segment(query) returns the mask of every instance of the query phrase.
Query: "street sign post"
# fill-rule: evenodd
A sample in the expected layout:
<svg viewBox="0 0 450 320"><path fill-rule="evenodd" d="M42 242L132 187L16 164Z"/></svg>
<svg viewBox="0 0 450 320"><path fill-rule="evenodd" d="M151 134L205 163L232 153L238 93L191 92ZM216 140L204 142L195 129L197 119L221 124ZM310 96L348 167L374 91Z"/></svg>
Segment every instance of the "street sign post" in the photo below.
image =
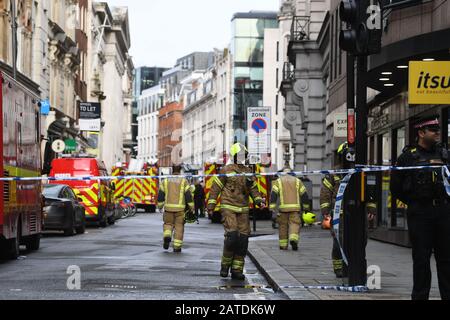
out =
<svg viewBox="0 0 450 320"><path fill-rule="evenodd" d="M248 148L250 164L261 163L262 156L268 156L271 152L271 109L268 107L258 107L256 108L248 108L248 114L247 118L248 130L247 134L248 140Z"/></svg>
<svg viewBox="0 0 450 320"><path fill-rule="evenodd" d="M56 140L52 143L52 150L56 153L60 153L64 152L64 151L66 147L65 142L62 140L58 140L60 139Z"/></svg>

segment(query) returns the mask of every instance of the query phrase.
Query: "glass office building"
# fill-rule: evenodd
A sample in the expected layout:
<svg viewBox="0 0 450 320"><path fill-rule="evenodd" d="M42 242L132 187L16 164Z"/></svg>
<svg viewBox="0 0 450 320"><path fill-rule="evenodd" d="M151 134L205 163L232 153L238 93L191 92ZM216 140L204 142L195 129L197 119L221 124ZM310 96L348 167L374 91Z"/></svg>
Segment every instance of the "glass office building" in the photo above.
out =
<svg viewBox="0 0 450 320"><path fill-rule="evenodd" d="M245 135L244 133L247 129L247 108L262 106L263 97L264 39L264 30L267 28L278 28L277 12L251 12L247 13L236 13L232 19L232 31L231 50L233 62L233 73L232 90L234 98L232 104L233 128L239 142L245 143Z"/></svg>

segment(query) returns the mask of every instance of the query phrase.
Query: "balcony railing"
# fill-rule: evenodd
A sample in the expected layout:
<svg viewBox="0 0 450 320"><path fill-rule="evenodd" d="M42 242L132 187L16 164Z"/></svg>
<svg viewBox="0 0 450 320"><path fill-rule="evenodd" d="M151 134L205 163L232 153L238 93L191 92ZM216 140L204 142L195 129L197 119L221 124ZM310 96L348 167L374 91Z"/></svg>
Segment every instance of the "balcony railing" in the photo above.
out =
<svg viewBox="0 0 450 320"><path fill-rule="evenodd" d="M308 16L294 16L293 19L291 29L291 41L300 41L309 40L310 38L310 17Z"/></svg>

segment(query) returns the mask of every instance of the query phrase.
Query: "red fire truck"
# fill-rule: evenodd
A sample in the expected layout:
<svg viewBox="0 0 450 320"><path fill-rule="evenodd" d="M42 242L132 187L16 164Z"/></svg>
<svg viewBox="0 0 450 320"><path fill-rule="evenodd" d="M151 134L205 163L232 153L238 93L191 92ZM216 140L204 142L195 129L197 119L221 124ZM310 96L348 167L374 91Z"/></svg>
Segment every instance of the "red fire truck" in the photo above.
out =
<svg viewBox="0 0 450 320"><path fill-rule="evenodd" d="M136 207L145 209L146 212L155 213L157 205L158 181L159 168L157 164L142 163L142 165L136 162L131 167L128 163L123 163L112 168L112 176L142 176L142 178L122 179L116 179L112 181L115 187L114 194L114 198L116 202L125 197L130 198L132 202Z"/></svg>
<svg viewBox="0 0 450 320"><path fill-rule="evenodd" d="M41 142L40 131L40 112L38 104L39 96L20 81L16 81L0 70L0 127L4 128L0 132L1 155L0 170L2 177L41 177L41 167L40 146ZM0 253L2 257L14 259L18 257L20 244L26 245L28 250L39 250L43 218L42 213L41 181L15 181L13 182L0 182L2 194L0 198Z"/></svg>
<svg viewBox="0 0 450 320"><path fill-rule="evenodd" d="M255 208L252 197L249 198L250 204L250 216L256 213L256 217L270 219L271 217L269 207L270 185L270 178L266 176L257 176L257 183L258 189L261 194L265 200L266 209ZM220 173L220 169L224 166L222 164L212 163L205 163L204 170L205 176L205 207L207 204L212 186L213 177L210 177L210 175L215 175ZM214 213L208 217L213 223L217 223L221 221L220 208L220 195L219 195L217 204ZM264 173L264 167L257 163L254 167L254 174Z"/></svg>

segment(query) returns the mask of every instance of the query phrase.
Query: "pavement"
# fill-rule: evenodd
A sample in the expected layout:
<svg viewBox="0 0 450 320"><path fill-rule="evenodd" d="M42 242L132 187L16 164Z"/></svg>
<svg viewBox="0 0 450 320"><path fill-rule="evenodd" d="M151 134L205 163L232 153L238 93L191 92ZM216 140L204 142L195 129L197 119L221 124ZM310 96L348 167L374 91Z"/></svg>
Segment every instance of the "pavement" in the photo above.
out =
<svg viewBox="0 0 450 320"><path fill-rule="evenodd" d="M342 279L337 279L332 270L331 254L332 240L329 230L322 230L320 226L305 227L301 231L301 237L298 251L280 251L278 244L278 230L273 229L270 221L257 221L257 228L252 237L249 246L249 256L262 274L266 277L273 288L282 292L292 300L410 300L412 285L412 264L411 249L373 240L369 240L366 248L367 266L375 266L381 273L379 289L370 290L364 293L356 293L333 290L307 289L298 288L304 286L344 286ZM433 256L431 263L433 275L430 299L440 299L437 281L435 261Z"/></svg>

